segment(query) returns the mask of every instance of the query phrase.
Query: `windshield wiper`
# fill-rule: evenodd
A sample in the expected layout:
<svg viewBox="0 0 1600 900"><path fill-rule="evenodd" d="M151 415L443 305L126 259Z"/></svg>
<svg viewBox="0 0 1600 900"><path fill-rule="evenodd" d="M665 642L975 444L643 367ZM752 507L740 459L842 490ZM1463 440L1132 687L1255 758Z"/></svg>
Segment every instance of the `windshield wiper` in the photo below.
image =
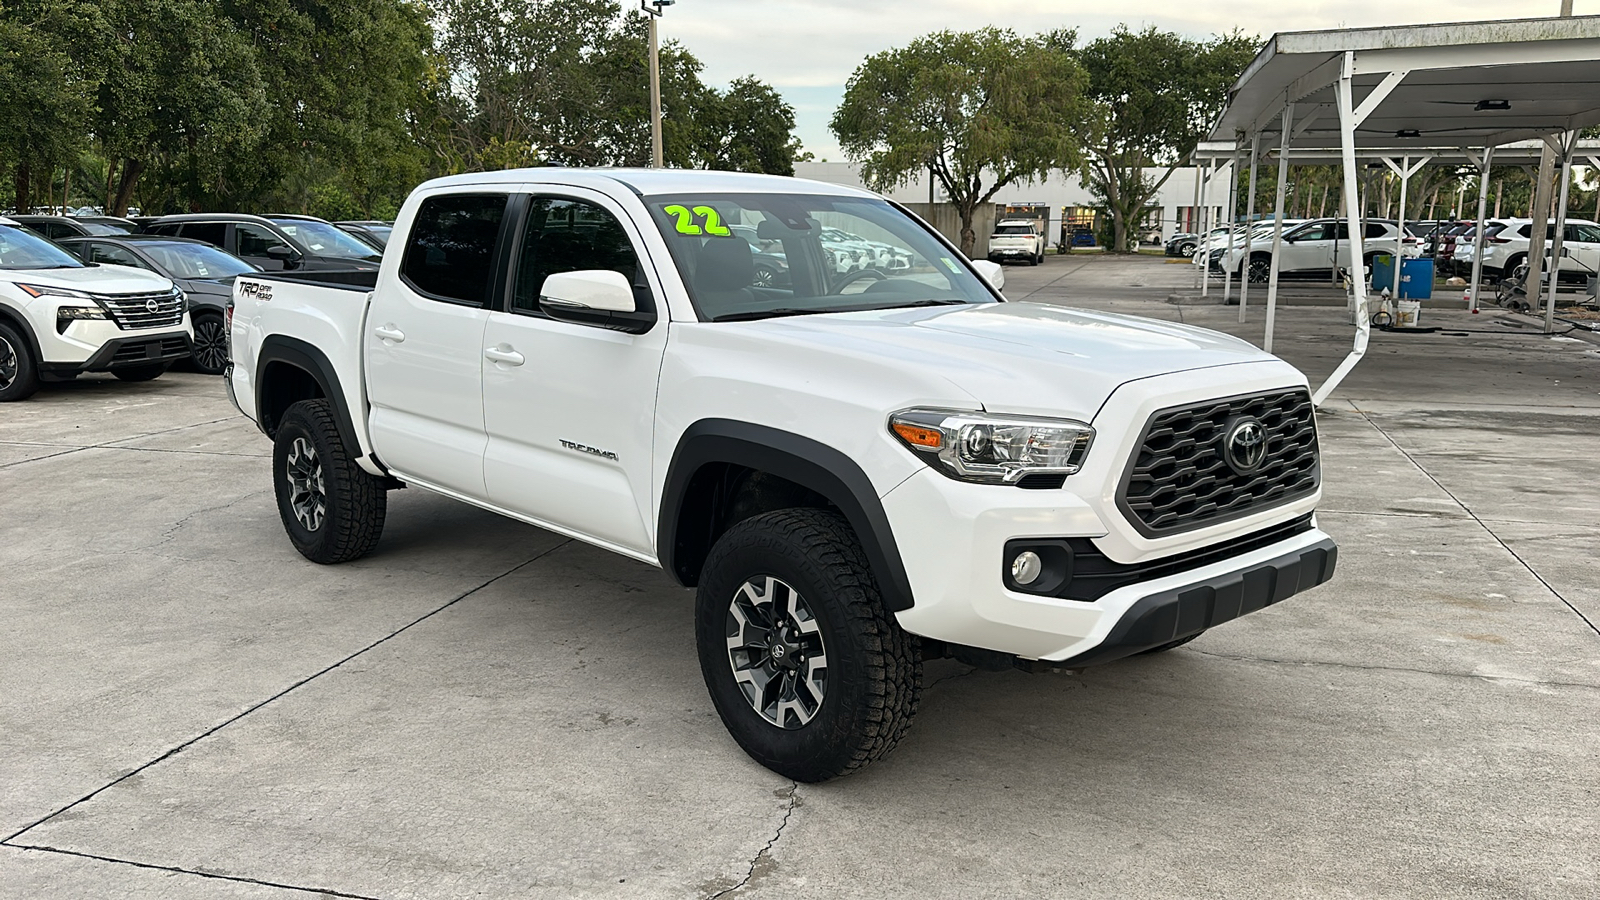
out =
<svg viewBox="0 0 1600 900"><path fill-rule="evenodd" d="M890 309L958 305L968 305L967 301L955 298L929 298L909 302L870 307L872 309Z"/></svg>
<svg viewBox="0 0 1600 900"><path fill-rule="evenodd" d="M807 309L793 308L777 308L775 309L748 311L729 313L713 317L711 322L740 321L749 321L775 317L783 317L835 311L824 308Z"/></svg>

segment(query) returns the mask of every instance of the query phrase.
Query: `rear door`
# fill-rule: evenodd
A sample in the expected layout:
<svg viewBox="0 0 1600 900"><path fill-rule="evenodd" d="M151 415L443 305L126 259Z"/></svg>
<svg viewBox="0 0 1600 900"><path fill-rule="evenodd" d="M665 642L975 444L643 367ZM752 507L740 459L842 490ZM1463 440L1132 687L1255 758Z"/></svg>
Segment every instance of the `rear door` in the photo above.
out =
<svg viewBox="0 0 1600 900"><path fill-rule="evenodd" d="M377 456L396 473L476 499L484 499L483 458L486 441L482 397L482 352L490 299L504 280L501 249L508 194L493 192L435 194L421 201L403 249L398 278L381 278L369 311L364 341L372 439Z"/></svg>
<svg viewBox="0 0 1600 900"><path fill-rule="evenodd" d="M487 443L484 476L491 501L497 506L653 560L651 479L656 392L668 331L664 314L642 335L552 319L541 309L540 294L546 277L563 271L604 270L622 272L633 283L636 308L653 311L662 293L634 221L617 203L599 193L575 188L540 186L524 200L525 212L515 248L512 283L501 309L491 313L481 346Z"/></svg>

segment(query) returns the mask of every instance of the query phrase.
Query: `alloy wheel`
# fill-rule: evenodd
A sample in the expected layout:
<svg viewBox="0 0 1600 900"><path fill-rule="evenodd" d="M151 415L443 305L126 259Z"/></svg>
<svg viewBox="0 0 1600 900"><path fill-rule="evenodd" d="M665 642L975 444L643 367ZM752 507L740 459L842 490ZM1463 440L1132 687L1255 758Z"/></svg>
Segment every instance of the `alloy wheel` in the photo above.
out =
<svg viewBox="0 0 1600 900"><path fill-rule="evenodd" d="M816 715L825 699L828 661L819 623L807 601L792 586L770 575L747 579L731 599L726 619L728 658L735 681L753 710L769 723L787 730L802 728Z"/></svg>
<svg viewBox="0 0 1600 900"><path fill-rule="evenodd" d="M11 387L18 377L20 364L16 350L4 336L0 336L0 391Z"/></svg>
<svg viewBox="0 0 1600 900"><path fill-rule="evenodd" d="M297 436L292 443L286 460L287 478L290 489L289 500L295 516L300 525L310 532L316 532L322 525L327 507L327 501L322 464L315 450L306 438Z"/></svg>
<svg viewBox="0 0 1600 900"><path fill-rule="evenodd" d="M193 356L196 363L208 372L222 371L228 361L227 333L224 324L218 319L208 316L195 323Z"/></svg>
<svg viewBox="0 0 1600 900"><path fill-rule="evenodd" d="M1264 259L1252 259L1248 266L1248 278L1251 283L1266 283L1270 276L1270 260Z"/></svg>

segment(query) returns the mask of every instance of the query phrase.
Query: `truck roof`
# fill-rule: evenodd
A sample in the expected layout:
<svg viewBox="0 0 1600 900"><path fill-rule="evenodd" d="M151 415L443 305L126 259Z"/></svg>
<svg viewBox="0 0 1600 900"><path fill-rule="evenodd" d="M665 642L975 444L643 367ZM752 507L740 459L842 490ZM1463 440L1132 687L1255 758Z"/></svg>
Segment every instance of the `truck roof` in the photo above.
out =
<svg viewBox="0 0 1600 900"><path fill-rule="evenodd" d="M418 188L423 189L515 183L543 183L600 188L619 183L642 195L663 195L699 192L720 193L798 193L872 198L877 199L878 195L863 190L800 178L748 173L676 169L543 167L462 174L430 180Z"/></svg>

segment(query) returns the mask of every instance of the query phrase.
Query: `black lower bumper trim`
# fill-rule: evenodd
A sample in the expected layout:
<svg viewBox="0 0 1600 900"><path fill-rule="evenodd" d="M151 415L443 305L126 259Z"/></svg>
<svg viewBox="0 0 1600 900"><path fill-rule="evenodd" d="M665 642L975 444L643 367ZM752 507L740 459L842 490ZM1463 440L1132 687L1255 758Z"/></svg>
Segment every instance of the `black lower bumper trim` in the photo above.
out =
<svg viewBox="0 0 1600 900"><path fill-rule="evenodd" d="M1330 580L1337 564L1337 544L1331 539L1323 539L1308 547L1250 567L1142 598L1126 612L1102 644L1067 660L1050 664L1062 667L1081 667L1109 662L1189 636L1269 606Z"/></svg>
<svg viewBox="0 0 1600 900"><path fill-rule="evenodd" d="M159 336L120 338L108 341L89 360L79 363L41 363L40 370L60 373L101 372L123 367L174 361L187 358L193 353L190 338L184 333L157 335Z"/></svg>

